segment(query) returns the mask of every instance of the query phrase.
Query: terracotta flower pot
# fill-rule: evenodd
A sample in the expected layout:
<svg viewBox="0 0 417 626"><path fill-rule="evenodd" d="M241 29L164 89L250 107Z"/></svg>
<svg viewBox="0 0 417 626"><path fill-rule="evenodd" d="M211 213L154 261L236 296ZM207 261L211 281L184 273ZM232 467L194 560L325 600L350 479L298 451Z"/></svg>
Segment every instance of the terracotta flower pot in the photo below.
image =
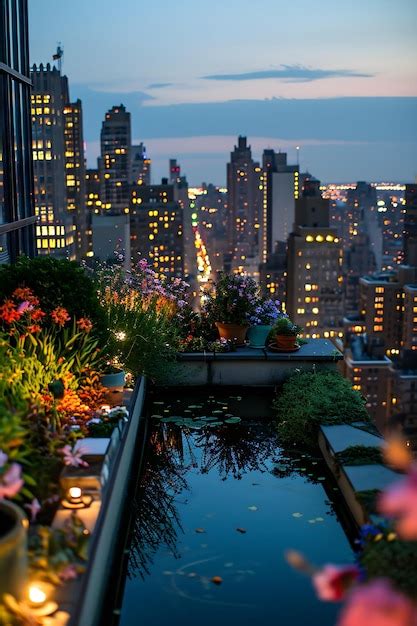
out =
<svg viewBox="0 0 417 626"><path fill-rule="evenodd" d="M291 335L275 335L276 347L281 350L294 350L297 346L297 336Z"/></svg>
<svg viewBox="0 0 417 626"><path fill-rule="evenodd" d="M247 331L249 327L249 324L241 325L216 322L216 326L218 330L220 338L228 340L233 341L239 346L244 345Z"/></svg>
<svg viewBox="0 0 417 626"><path fill-rule="evenodd" d="M27 569L28 565L27 560L27 529L28 525L27 518L19 507L12 503L4 500L0 502L0 598L6 593L13 595L17 598L21 598L24 591L28 573Z"/></svg>

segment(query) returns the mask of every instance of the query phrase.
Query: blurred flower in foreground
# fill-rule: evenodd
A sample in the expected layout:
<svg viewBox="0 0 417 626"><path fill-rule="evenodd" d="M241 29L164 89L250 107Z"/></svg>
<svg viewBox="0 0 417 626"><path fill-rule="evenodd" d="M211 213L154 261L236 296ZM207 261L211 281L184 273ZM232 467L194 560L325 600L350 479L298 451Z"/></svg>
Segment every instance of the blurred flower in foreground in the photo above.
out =
<svg viewBox="0 0 417 626"><path fill-rule="evenodd" d="M393 589L388 581L380 579L353 589L349 596L346 604L341 613L337 626L417 626L417 609L410 599Z"/></svg>
<svg viewBox="0 0 417 626"><path fill-rule="evenodd" d="M387 516L396 518L396 531L401 538L407 540L417 540L417 465L416 463L411 466L408 475L401 480L389 486L379 499L379 509L380 513Z"/></svg>
<svg viewBox="0 0 417 626"><path fill-rule="evenodd" d="M397 469L406 470L412 465L412 455L410 450L407 446L405 440L399 436L395 436L388 439L385 446L383 448L383 456L386 463L391 466Z"/></svg>
<svg viewBox="0 0 417 626"><path fill-rule="evenodd" d="M354 584L358 581L360 573L358 568L352 565L342 566L337 566L329 563L313 575L313 584L317 594L320 599L326 601L341 601Z"/></svg>

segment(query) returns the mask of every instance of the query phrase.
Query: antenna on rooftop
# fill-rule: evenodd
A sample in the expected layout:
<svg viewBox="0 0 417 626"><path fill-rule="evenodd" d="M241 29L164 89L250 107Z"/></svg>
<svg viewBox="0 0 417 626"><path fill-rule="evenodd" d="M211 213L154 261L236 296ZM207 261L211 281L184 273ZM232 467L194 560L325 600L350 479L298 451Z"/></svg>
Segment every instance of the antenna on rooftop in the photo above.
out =
<svg viewBox="0 0 417 626"><path fill-rule="evenodd" d="M297 166L301 165L300 164L299 156L300 150L300 146L296 146L297 163Z"/></svg>
<svg viewBox="0 0 417 626"><path fill-rule="evenodd" d="M64 51L61 42L57 43L57 47L56 51L53 55L53 57L52 57L54 61L58 61L58 69L61 74L62 66L62 58L63 60Z"/></svg>

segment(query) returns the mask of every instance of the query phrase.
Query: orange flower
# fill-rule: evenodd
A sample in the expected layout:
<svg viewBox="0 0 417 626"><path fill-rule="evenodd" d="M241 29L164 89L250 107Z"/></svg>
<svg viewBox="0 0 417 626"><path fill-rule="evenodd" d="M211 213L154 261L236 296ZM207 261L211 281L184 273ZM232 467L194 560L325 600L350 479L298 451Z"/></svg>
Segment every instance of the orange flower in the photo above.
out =
<svg viewBox="0 0 417 626"><path fill-rule="evenodd" d="M0 307L0 319L1 319L8 324L12 324L14 322L19 320L21 316L21 312L17 311L16 306L10 299L6 299Z"/></svg>
<svg viewBox="0 0 417 626"><path fill-rule="evenodd" d="M33 334L39 332L42 330L40 325L36 324L32 324L27 327L27 332Z"/></svg>
<svg viewBox="0 0 417 626"><path fill-rule="evenodd" d="M67 310L63 307L58 306L52 311L51 316L53 322L59 326L62 327L71 319L69 315Z"/></svg>
<svg viewBox="0 0 417 626"><path fill-rule="evenodd" d="M81 331L82 330L83 330L87 333L88 333L92 330L93 324L88 318L85 317L81 318L76 322Z"/></svg>
<svg viewBox="0 0 417 626"><path fill-rule="evenodd" d="M34 306L37 306L39 303L39 299L35 296L30 288L24 287L19 287L14 290L12 296L15 298L22 301L27 301Z"/></svg>
<svg viewBox="0 0 417 626"><path fill-rule="evenodd" d="M32 321L40 321L46 314L40 309L35 309L31 311L30 312L30 316Z"/></svg>

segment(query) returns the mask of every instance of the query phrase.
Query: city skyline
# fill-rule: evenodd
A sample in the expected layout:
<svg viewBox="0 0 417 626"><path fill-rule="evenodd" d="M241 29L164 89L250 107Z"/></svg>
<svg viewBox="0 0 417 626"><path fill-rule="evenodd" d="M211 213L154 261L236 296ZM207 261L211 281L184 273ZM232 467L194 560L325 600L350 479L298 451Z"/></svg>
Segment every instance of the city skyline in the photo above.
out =
<svg viewBox="0 0 417 626"><path fill-rule="evenodd" d="M225 165L237 134L247 135L256 159L266 147L295 152L295 145L301 145L302 165L316 172L323 181L369 179L413 180L416 174L417 146L414 120L417 110L417 84L415 66L417 47L412 34L412 23L417 10L411 1L403 0L394 6L388 2L368 2L365 8L357 1L334 14L330 2L323 0L313 13L305 0L294 7L266 0L256 5L232 1L220 9L217 0L211 4L211 14L203 14L203 5L184 0L171 11L166 1L160 0L142 15L139 6L125 0L122 11L112 16L112 30L107 27L111 4L106 1L84 5L76 0L70 12L48 0L40 0L31 7L32 62L49 62L59 40L65 49L64 70L70 79L72 99L81 98L84 105L88 163L92 167L99 150L99 130L103 113L112 106L123 103L132 114L134 142L144 141L153 160L155 182L165 173L169 156L179 157L193 185L205 179L222 185L225 180ZM314 128L308 123L314 108ZM108 54L114 48L119 54Z"/></svg>

